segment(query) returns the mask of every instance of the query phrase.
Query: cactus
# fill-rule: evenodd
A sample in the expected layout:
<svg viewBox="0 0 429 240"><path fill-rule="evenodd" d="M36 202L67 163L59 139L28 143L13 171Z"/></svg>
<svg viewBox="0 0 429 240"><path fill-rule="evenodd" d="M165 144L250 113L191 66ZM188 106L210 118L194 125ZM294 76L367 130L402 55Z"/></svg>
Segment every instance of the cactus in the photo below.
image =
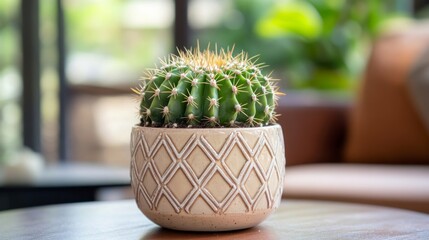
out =
<svg viewBox="0 0 429 240"><path fill-rule="evenodd" d="M242 52L234 56L232 50L213 51L208 48L202 52L198 49L179 51L178 56L173 54L161 61L162 67L148 70L139 87L132 90L139 95L140 109L139 113L142 126L163 127L248 127L268 125L276 122L275 108L277 104L278 88L275 81L269 76L261 74L261 64L256 63L255 57L249 58L246 52Z"/></svg>

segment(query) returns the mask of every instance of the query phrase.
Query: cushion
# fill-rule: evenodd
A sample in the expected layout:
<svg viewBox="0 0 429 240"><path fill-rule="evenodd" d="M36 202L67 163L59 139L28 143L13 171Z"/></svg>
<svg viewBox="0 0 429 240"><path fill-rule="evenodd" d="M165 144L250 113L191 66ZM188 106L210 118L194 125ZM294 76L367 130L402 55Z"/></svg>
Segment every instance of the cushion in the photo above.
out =
<svg viewBox="0 0 429 240"><path fill-rule="evenodd" d="M370 163L429 164L429 135L424 125L423 120L415 107L408 90L407 83L412 66L421 54L429 41L429 24L420 24L403 30L384 35L374 44L363 80L360 93L351 114L345 151L345 160L349 162Z"/></svg>
<svg viewBox="0 0 429 240"><path fill-rule="evenodd" d="M429 213L429 166L413 165L391 165L369 164L360 164L327 163L323 164L314 164L286 167L283 198L304 199L312 199L336 201L341 201L379 205L402 208Z"/></svg>
<svg viewBox="0 0 429 240"><path fill-rule="evenodd" d="M297 92L288 92L287 96L280 99L277 113L280 114L278 123L282 126L285 141L286 153L286 162L287 166L294 165L312 163L331 162L334 160L339 162L341 158L341 151L344 147L346 116L351 102L346 102L339 100L329 99L328 97L317 94Z"/></svg>

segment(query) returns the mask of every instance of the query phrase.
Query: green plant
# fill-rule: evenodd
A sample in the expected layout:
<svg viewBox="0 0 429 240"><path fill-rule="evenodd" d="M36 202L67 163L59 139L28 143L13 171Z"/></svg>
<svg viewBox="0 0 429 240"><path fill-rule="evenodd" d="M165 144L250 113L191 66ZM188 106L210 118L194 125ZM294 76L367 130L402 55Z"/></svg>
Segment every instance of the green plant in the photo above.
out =
<svg viewBox="0 0 429 240"><path fill-rule="evenodd" d="M287 67L286 72L286 78L294 88L312 88L322 90L330 90L353 89L365 65L367 53L372 39L387 29L409 21L407 10L413 2L401 1L393 1L371 0L366 1L350 0L329 0L325 1L315 0L300 1L296 0L279 0L270 5L271 9L267 11L265 15L258 19L255 29L259 36L271 40L281 40L290 47L281 52L284 56L284 63Z"/></svg>
<svg viewBox="0 0 429 240"><path fill-rule="evenodd" d="M143 79L140 87L132 90L139 95L141 126L166 127L237 127L242 126L246 127L267 125L276 121L275 109L278 95L276 83L269 75L263 75L261 71L262 64L257 64L255 58L249 58L247 53L243 52L234 56L232 50L219 50L212 51L208 48L201 52L198 47L194 50L179 51L178 55L172 54L161 62L162 67L149 70Z"/></svg>

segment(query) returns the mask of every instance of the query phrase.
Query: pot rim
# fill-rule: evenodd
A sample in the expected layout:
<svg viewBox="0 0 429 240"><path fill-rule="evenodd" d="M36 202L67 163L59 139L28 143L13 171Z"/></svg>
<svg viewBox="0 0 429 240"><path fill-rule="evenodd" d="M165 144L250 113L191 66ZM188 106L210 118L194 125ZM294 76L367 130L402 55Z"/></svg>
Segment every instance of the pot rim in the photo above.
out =
<svg viewBox="0 0 429 240"><path fill-rule="evenodd" d="M217 130L226 131L236 131L261 130L267 130L267 129L280 127L281 129L281 125L277 123L273 123L275 124L272 124L260 127L229 127L199 128L177 128L157 127L152 127L136 125L133 125L132 130L136 130L145 129L163 131L215 131L219 131Z"/></svg>

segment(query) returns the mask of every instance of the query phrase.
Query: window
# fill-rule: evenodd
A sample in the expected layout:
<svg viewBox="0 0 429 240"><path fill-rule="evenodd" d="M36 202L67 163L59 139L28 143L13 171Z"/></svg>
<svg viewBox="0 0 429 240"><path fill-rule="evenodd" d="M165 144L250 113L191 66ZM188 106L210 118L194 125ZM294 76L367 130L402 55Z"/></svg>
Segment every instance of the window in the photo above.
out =
<svg viewBox="0 0 429 240"><path fill-rule="evenodd" d="M250 55L261 54L260 60L275 70L275 77L281 79L282 87L323 90L353 89L353 83L365 62L365 52L378 20L400 16L403 20L410 17L412 7L423 8L421 1L410 2L406 1L372 1L366 5L358 1L316 1L232 0L91 0L21 1L3 0L0 4L0 119L0 150L10 149L33 137L42 139L42 152L48 161L55 162L64 157L68 160L118 165L129 165L128 141L131 126L137 122L137 105L133 101L130 87L134 86L145 68L153 67L159 57L163 57L174 50L175 46L195 46L198 40L201 46L217 43L220 47L235 46L236 51L246 50ZM19 29L17 23L25 2L31 11L39 14L40 25L34 41L40 40L40 64L34 63L40 71L40 98L36 96L31 100L25 99L26 93L21 95L21 81L19 65ZM20 128L22 119L19 104L21 96L24 103L41 102L41 125L34 121L35 128L41 128L40 137ZM294 25L282 26L281 21L294 14L299 14L298 28ZM24 21L22 29L31 25L32 21ZM24 85L22 91L32 90L31 86ZM342 15L344 8L349 15ZM26 137L21 138L21 130ZM362 34L366 28L367 34Z"/></svg>
<svg viewBox="0 0 429 240"><path fill-rule="evenodd" d="M0 2L0 164L8 158L22 144L21 133L21 111L19 103L22 88L19 61L20 42L19 33L19 2L12 0L5 0Z"/></svg>
<svg viewBox="0 0 429 240"><path fill-rule="evenodd" d="M130 88L136 85L144 69L153 67L158 58L167 54L173 49L174 2L170 0L148 0L138 1L134 0L124 1L113 0L103 1L73 1L63 1L67 45L66 76L69 93L69 100L67 112L68 119L68 127L67 142L69 148L67 158L78 161L118 165L128 165L128 151L129 133L131 126L138 121L136 105L132 97Z"/></svg>

